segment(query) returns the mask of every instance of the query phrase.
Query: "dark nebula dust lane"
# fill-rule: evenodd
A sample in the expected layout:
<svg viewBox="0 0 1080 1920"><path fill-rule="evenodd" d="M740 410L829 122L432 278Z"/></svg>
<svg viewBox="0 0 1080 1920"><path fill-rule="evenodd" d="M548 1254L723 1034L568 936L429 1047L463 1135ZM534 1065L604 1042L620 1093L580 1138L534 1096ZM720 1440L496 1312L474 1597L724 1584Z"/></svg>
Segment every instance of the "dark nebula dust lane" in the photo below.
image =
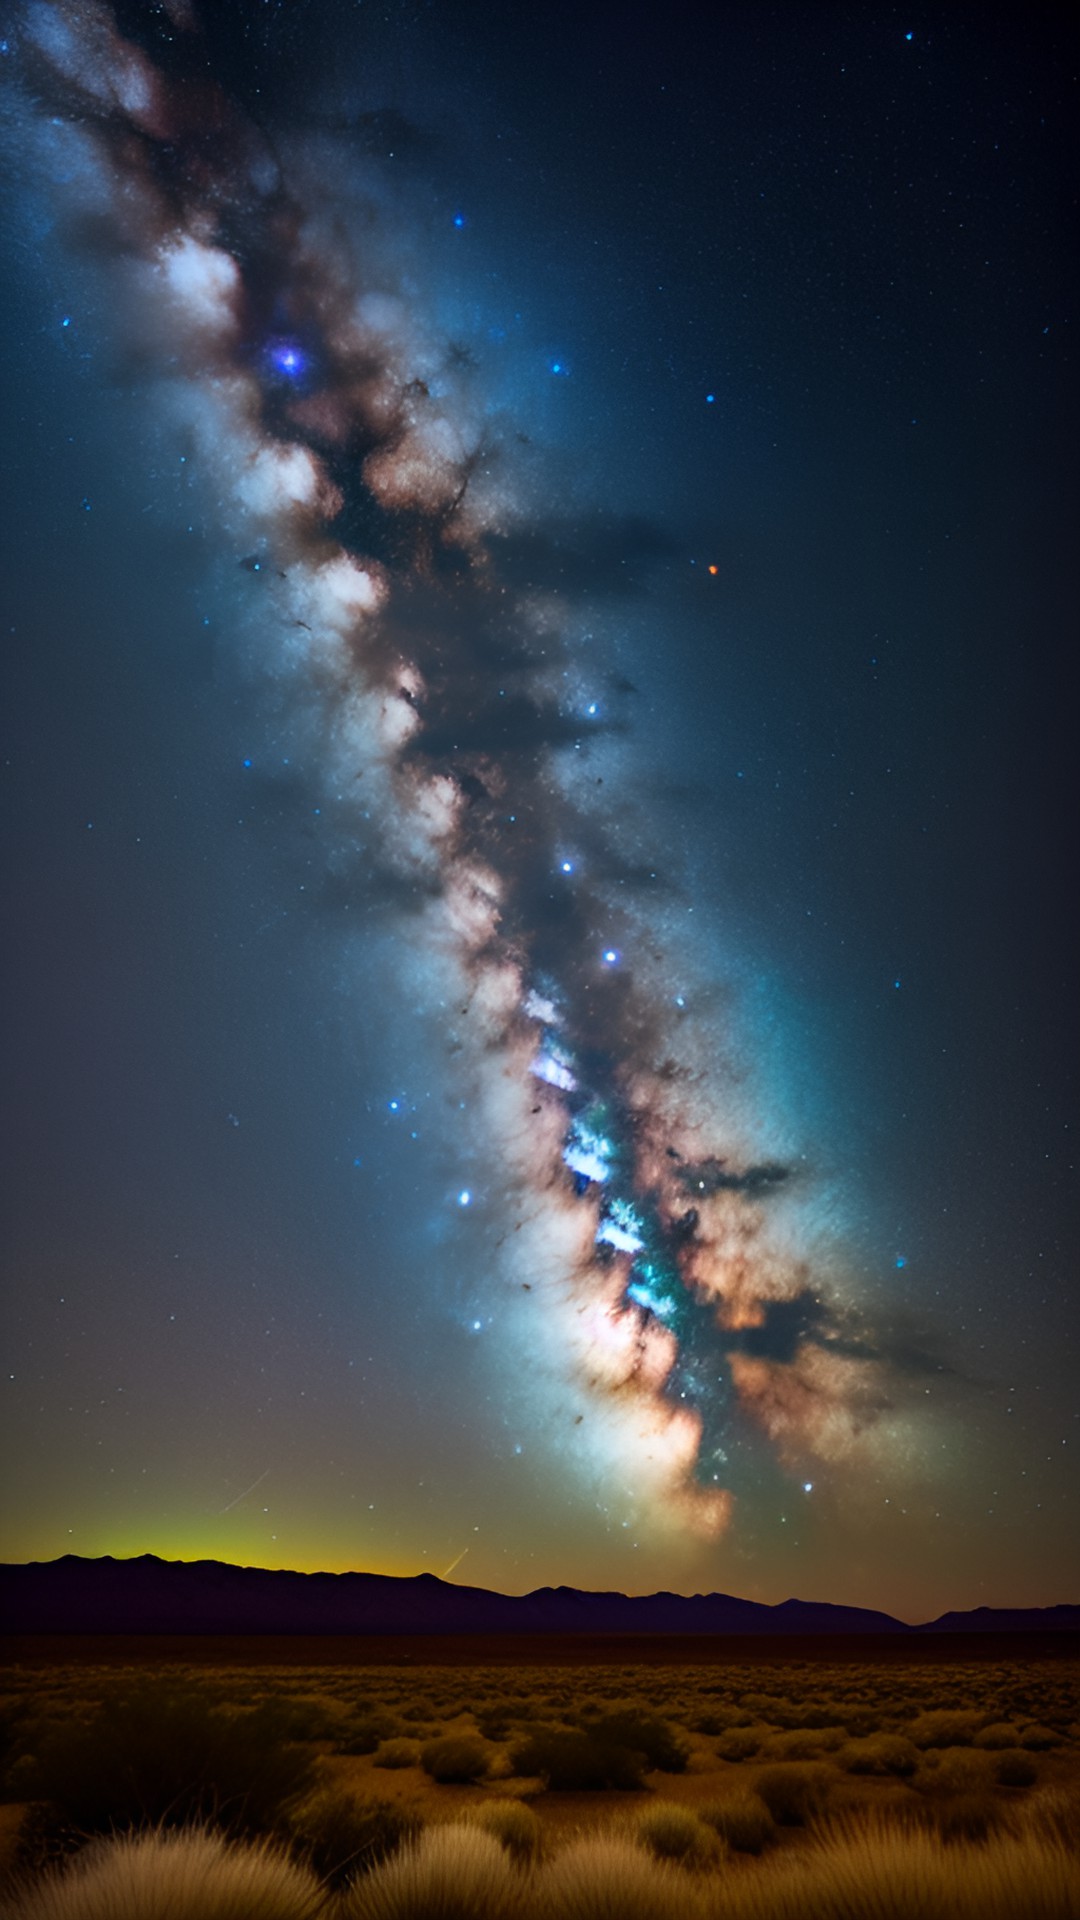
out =
<svg viewBox="0 0 1080 1920"><path fill-rule="evenodd" d="M407 120L261 109L186 0L146 7L38 0L19 11L17 108L64 249L92 270L110 312L113 355L213 514L206 571L230 609L245 736L304 735L304 804L333 821L310 877L311 897L344 901L400 961L415 1003L414 1049L432 1048L461 1103L475 1179L454 1196L476 1267L465 1288L431 1257L432 1313L467 1297L533 1435L563 1434L567 1482L631 1492L637 1530L716 1542L737 1528L756 1481L738 1464L748 1448L778 1483L809 1494L820 1470L877 1484L902 1478L948 1442L924 1381L947 1376L945 1338L932 1358L859 1273L821 1141L793 1125L734 991L717 991L714 925L726 902L694 893L695 864L671 855L660 814L641 791L643 705L612 638L620 603L687 558L671 534L578 488L560 498L560 448L543 446L498 346L454 331L436 257L417 270L428 213L418 182L390 190L382 154L411 141ZM746 975L766 978L774 958L753 946L729 940ZM253 791L272 777L253 744L242 769ZM702 724L690 690L672 692L689 735Z"/></svg>

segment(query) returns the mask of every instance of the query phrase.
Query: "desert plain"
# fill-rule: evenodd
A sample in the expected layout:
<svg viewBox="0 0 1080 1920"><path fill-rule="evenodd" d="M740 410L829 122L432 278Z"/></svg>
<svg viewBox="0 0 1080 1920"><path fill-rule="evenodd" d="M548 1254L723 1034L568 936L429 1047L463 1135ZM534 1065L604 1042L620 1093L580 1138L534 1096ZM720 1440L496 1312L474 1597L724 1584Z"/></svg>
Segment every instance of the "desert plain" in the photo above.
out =
<svg viewBox="0 0 1080 1920"><path fill-rule="evenodd" d="M162 1892L175 1882L192 1920L323 1913L396 1920L492 1920L536 1914L625 1920L710 1915L934 1920L934 1915L1066 1919L1080 1911L1080 1711L1076 1635L969 1635L922 1638L503 1637L9 1637L0 1674L5 1752L1 1828L4 1913L34 1920L111 1920L126 1885L140 1920L160 1910L132 1891L141 1872ZM282 1903L252 1880L258 1872L278 1874Z"/></svg>

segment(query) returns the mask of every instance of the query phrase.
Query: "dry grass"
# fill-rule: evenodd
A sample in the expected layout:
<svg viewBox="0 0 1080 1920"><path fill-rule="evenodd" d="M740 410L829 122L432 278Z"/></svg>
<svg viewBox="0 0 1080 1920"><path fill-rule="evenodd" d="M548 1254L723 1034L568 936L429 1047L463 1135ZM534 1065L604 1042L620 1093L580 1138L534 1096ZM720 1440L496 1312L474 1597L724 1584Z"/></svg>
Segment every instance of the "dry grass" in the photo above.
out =
<svg viewBox="0 0 1080 1920"><path fill-rule="evenodd" d="M570 1844L553 1861L532 1891L531 1909L536 1920L699 1920L706 1912L697 1888L678 1867L651 1859L633 1840L596 1836Z"/></svg>
<svg viewBox="0 0 1080 1920"><path fill-rule="evenodd" d="M517 1920L523 1884L504 1847L494 1836L473 1825L431 1827L382 1868L355 1885L343 1908L341 1920Z"/></svg>
<svg viewBox="0 0 1080 1920"><path fill-rule="evenodd" d="M1074 1920L1080 1909L1080 1861L1061 1841L1032 1821L1016 1833L993 1834L979 1844L949 1844L938 1834L851 1818L829 1824L804 1849L785 1848L740 1868L683 1846L674 1861L657 1858L644 1821L637 1838L601 1833L579 1836L545 1860L532 1853L517 1866L504 1844L479 1824L433 1826L338 1896L324 1889L310 1872L263 1845L232 1842L200 1830L117 1837L87 1849L77 1861L13 1892L0 1908L3 1920ZM700 1824L679 1807L653 1809L684 1842Z"/></svg>
<svg viewBox="0 0 1080 1920"><path fill-rule="evenodd" d="M660 1800L637 1815L633 1831L635 1840L658 1860L676 1862L685 1865L701 1866L719 1859L724 1851L717 1830L688 1808L677 1803Z"/></svg>
<svg viewBox="0 0 1080 1920"><path fill-rule="evenodd" d="M950 1846L934 1835L867 1823L842 1826L823 1836L802 1860L769 1861L746 1899L726 1906L732 1920L1074 1920L1080 1898L1080 1866L1062 1847L1032 1835L1002 1836L978 1846Z"/></svg>
<svg viewBox="0 0 1080 1920"><path fill-rule="evenodd" d="M515 1920L649 1914L662 1894L664 1920L724 1914L731 1920L878 1920L895 1912L869 1884L904 1854L907 1888L921 1872L937 1890L920 1920L995 1920L1002 1903L980 1911L955 1889L989 1863L1013 1886L1022 1858L1050 1889L1080 1830L1080 1714L1073 1666L1061 1661L832 1665L826 1649L818 1659L704 1665L493 1667L176 1666L133 1670L76 1665L8 1671L0 1709L9 1744L6 1796L34 1808L0 1823L38 1872L38 1889L68 1900L42 1869L85 1828L185 1817L270 1830L290 1848L302 1881L309 1863L328 1899L327 1920L349 1920L386 1880L387 1914L405 1913L442 1847L458 1882L497 1848L502 1887L513 1886ZM125 1720L125 1699L179 1702L163 1716L142 1710ZM1041 1907L1019 1904L1008 1920L1057 1912L1040 1891ZM207 1771L204 1731L212 1733L218 1757ZM434 1838L466 1823L471 1840ZM26 1909L26 1920L54 1920L50 1909ZM132 1763L141 1740L154 1765ZM586 1877L571 1898L574 1861Z"/></svg>
<svg viewBox="0 0 1080 1920"><path fill-rule="evenodd" d="M471 1821L499 1841L514 1861L521 1865L533 1864L539 1860L544 1850L544 1825L533 1809L514 1799L487 1800L470 1815Z"/></svg>
<svg viewBox="0 0 1080 1920"><path fill-rule="evenodd" d="M314 1876L276 1850L263 1845L228 1844L222 1835L198 1830L176 1830L121 1837L89 1847L64 1871L54 1869L33 1883L16 1888L0 1910L6 1920L255 1920L314 1920L323 1907L323 1891Z"/></svg>

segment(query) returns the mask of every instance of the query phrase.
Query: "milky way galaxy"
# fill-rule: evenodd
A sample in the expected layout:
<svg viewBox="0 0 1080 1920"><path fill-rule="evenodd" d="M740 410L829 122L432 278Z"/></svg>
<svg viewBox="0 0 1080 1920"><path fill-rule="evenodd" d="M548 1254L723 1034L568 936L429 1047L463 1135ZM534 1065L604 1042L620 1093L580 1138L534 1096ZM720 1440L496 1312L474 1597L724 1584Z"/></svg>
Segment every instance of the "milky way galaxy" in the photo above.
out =
<svg viewBox="0 0 1080 1920"><path fill-rule="evenodd" d="M767 1496L770 1527L858 1488L882 1510L923 1476L927 1526L939 1517L930 1483L952 1445L938 1385L969 1390L941 1342L898 1297L912 1280L901 1199L884 1227L855 1179L873 1158L835 1144L863 1127L828 1112L842 1057L814 1059L824 1028L803 1027L758 922L725 893L722 875L758 861L762 896L799 858L717 845L717 820L692 797L721 724L667 642L664 593L684 624L690 594L731 594L730 564L697 521L680 549L669 509L647 518L651 488L684 498L677 431L665 450L666 472L615 473L633 430L610 439L572 350L532 323L513 281L523 255L448 196L438 99L431 132L326 85L264 110L190 0L145 7L34 0L18 14L7 127L41 236L88 290L83 331L113 368L116 444L140 426L155 524L199 525L203 626L215 651L216 729L235 765L236 812L259 823L263 858L303 872L287 911L310 934L309 1006L336 967L338 999L369 1057L357 1089L367 1129L345 1156L380 1223L362 1283L369 1320L425 1347L433 1395L440 1393L439 1341L472 1341L468 1389L445 1388L457 1424L538 1458L578 1511L700 1568L718 1541L747 1553ZM208 1499L236 1519L256 1487L269 1528L282 1467L256 1443ZM428 1204L379 1179L380 1141L427 1153ZM909 1002L899 937L881 964L890 1020ZM823 804L835 829L859 782L840 771ZM379 1427L386 1455L410 1443L404 1402ZM830 740L831 716L790 749L809 762ZM363 71L363 19L358 13L341 60ZM842 1100L873 1100L873 1071L863 1063ZM714 376L700 381L700 413L720 419ZM889 642L859 635L870 676ZM663 701L639 689L642 654ZM898 1298L866 1254L875 1239ZM331 1331L337 1311L329 1287L317 1298ZM264 1019L252 977L251 1029ZM898 754L884 741L881 782Z"/></svg>
<svg viewBox="0 0 1080 1920"><path fill-rule="evenodd" d="M633 764L628 695L575 636L585 622L545 546L552 477L525 466L517 423L485 388L485 366L438 328L388 239L377 183L352 164L335 190L332 144L271 142L209 76L195 18L179 3L158 14L137 45L102 6L32 7L25 24L63 164L56 191L66 218L92 226L96 253L107 251L128 342L150 361L152 403L190 443L192 464L215 490L221 544L258 589L260 672L317 733L320 794L334 797L365 848L350 877L409 948L419 993L475 1095L492 1233L486 1309L500 1308L503 1336L541 1368L536 1422L561 1378L588 1389L591 1431L570 1441L631 1481L644 1508L714 1538L732 1516L728 1445L733 1420L756 1422L794 1472L875 1444L882 1414L897 1422L884 1359L805 1245L815 1198L807 1154L769 1151L770 1114L749 1110L734 1037L711 1012L699 956L673 944L680 902L618 827Z"/></svg>

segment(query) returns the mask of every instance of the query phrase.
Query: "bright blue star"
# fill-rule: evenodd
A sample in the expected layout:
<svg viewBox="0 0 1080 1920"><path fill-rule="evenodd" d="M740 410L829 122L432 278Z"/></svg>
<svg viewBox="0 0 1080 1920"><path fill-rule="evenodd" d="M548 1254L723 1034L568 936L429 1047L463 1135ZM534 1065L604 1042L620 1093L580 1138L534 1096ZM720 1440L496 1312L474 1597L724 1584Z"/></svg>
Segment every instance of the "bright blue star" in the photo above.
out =
<svg viewBox="0 0 1080 1920"><path fill-rule="evenodd" d="M400 1109L400 1101L396 1099L390 1099L388 1102L388 1107L391 1112L398 1112Z"/></svg>
<svg viewBox="0 0 1080 1920"><path fill-rule="evenodd" d="M244 769L251 769L253 763L251 758L247 757L242 762Z"/></svg>
<svg viewBox="0 0 1080 1920"><path fill-rule="evenodd" d="M458 1196L458 1202L459 1206L464 1208L470 1206L472 1199L472 1195L470 1190L466 1188L461 1191Z"/></svg>
<svg viewBox="0 0 1080 1920"><path fill-rule="evenodd" d="M64 316L61 320L61 326L65 329L71 326L71 316Z"/></svg>
<svg viewBox="0 0 1080 1920"><path fill-rule="evenodd" d="M559 359L555 359L550 362L550 370L553 375L563 376L567 376L569 372L568 365Z"/></svg>
<svg viewBox="0 0 1080 1920"><path fill-rule="evenodd" d="M612 966L617 965L621 957L619 951L613 948L605 950L602 957L605 965Z"/></svg>
<svg viewBox="0 0 1080 1920"><path fill-rule="evenodd" d="M905 34L905 40L910 43L914 40L914 35L912 31L907 31Z"/></svg>
<svg viewBox="0 0 1080 1920"><path fill-rule="evenodd" d="M907 1257L899 1253L895 1259L895 1266L898 1270L906 1268L907 1263Z"/></svg>
<svg viewBox="0 0 1080 1920"><path fill-rule="evenodd" d="M307 361L305 356L294 342L285 341L275 344L271 349L270 356L274 369L289 378L296 378L306 370Z"/></svg>
<svg viewBox="0 0 1080 1920"><path fill-rule="evenodd" d="M454 214L453 219L453 224L455 228L460 229L464 227L466 223L465 216L459 211Z"/></svg>
<svg viewBox="0 0 1080 1920"><path fill-rule="evenodd" d="M716 399L716 395L710 392L705 396L707 404L714 404Z"/></svg>

